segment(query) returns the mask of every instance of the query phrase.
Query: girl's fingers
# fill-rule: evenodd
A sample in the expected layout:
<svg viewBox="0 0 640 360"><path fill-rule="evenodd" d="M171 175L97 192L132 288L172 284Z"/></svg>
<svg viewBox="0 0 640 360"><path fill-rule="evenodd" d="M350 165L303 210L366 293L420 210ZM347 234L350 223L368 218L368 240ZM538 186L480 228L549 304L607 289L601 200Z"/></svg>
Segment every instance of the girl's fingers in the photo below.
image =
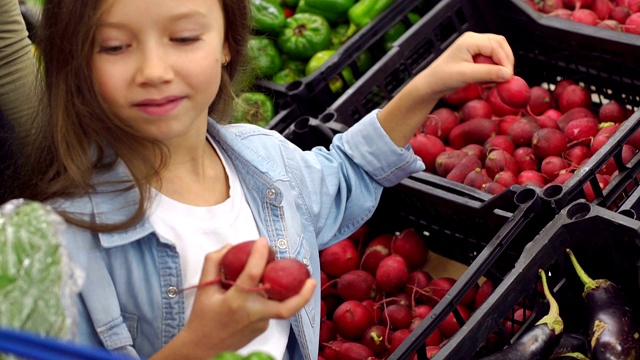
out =
<svg viewBox="0 0 640 360"><path fill-rule="evenodd" d="M316 288L317 283L315 279L309 278L307 280L299 293L283 301L266 300L263 308L264 314L270 318L285 319L289 318L302 309L311 299Z"/></svg>
<svg viewBox="0 0 640 360"><path fill-rule="evenodd" d="M206 282L211 281L219 277L220 273L219 269L221 260L224 255L231 246L232 245L226 245L221 248L213 252L206 254L201 275L201 282Z"/></svg>
<svg viewBox="0 0 640 360"><path fill-rule="evenodd" d="M243 270L236 281L241 287L256 287L258 286L268 260L270 249L268 241L264 238L257 239L252 247L251 253Z"/></svg>

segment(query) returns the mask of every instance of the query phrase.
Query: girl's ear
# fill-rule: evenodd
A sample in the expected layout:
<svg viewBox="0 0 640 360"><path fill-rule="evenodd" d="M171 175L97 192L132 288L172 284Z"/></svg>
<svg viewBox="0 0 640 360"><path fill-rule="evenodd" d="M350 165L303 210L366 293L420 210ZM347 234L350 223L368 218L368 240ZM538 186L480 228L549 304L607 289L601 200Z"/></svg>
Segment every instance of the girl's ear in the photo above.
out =
<svg viewBox="0 0 640 360"><path fill-rule="evenodd" d="M225 42L223 46L222 57L222 65L225 66L226 66L231 59L231 52L230 50L227 42Z"/></svg>

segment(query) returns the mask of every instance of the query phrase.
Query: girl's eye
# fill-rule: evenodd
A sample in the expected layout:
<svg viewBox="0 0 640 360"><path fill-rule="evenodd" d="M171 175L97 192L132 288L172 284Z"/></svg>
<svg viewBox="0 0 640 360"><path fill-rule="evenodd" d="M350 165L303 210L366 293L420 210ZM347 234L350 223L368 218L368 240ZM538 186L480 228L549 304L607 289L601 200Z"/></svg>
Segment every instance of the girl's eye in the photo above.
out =
<svg viewBox="0 0 640 360"><path fill-rule="evenodd" d="M177 37L170 39L174 42L180 44L189 44L197 41L201 39L198 37Z"/></svg>
<svg viewBox="0 0 640 360"><path fill-rule="evenodd" d="M111 54L117 54L122 52L127 49L128 45L115 45L113 46L100 46L99 51L100 53Z"/></svg>

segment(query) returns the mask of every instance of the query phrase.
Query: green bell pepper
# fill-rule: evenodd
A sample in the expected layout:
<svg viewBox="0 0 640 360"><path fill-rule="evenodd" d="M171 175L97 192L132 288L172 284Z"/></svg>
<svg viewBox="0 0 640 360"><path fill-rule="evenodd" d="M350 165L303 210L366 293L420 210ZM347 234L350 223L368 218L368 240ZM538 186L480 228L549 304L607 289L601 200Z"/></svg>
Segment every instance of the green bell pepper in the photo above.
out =
<svg viewBox="0 0 640 360"><path fill-rule="evenodd" d="M345 23L341 23L343 24L339 24L331 29L330 42L330 49L334 49L336 50L345 43L349 39L346 37L349 30L349 25Z"/></svg>
<svg viewBox="0 0 640 360"><path fill-rule="evenodd" d="M278 49L273 39L266 37L253 37L249 39L248 46L248 56L251 66L257 77L265 78L269 78L278 72L282 67L282 60Z"/></svg>
<svg viewBox="0 0 640 360"><path fill-rule="evenodd" d="M421 18L421 16L417 13L413 12L409 12L407 15L407 16L409 20L412 25L416 24Z"/></svg>
<svg viewBox="0 0 640 360"><path fill-rule="evenodd" d="M244 92L238 97L234 103L233 110L232 122L237 123L249 123L264 127L275 117L275 107L272 99L264 93L258 92Z"/></svg>
<svg viewBox="0 0 640 360"><path fill-rule="evenodd" d="M407 30L407 26L403 22L399 22L395 24L384 33L382 39L385 50L388 51L392 48L392 44L402 36Z"/></svg>
<svg viewBox="0 0 640 360"><path fill-rule="evenodd" d="M307 64L306 69L306 75L309 76L325 63L329 58L335 54L335 50L328 49L320 51L313 55ZM333 93L341 93L344 87L344 82L340 76L336 76L329 81L329 87ZM353 85L355 81L351 68L347 67L342 71L342 76L346 82L349 86Z"/></svg>
<svg viewBox="0 0 640 360"><path fill-rule="evenodd" d="M271 81L277 84L284 85L285 85L294 81L300 78L292 69L288 68L284 68L272 77Z"/></svg>
<svg viewBox="0 0 640 360"><path fill-rule="evenodd" d="M287 19L278 37L277 41L278 45L282 52L294 58L303 59L308 59L314 54L319 51L328 48L330 41L330 27L327 21L322 17L318 15L309 13L298 13Z"/></svg>
<svg viewBox="0 0 640 360"><path fill-rule="evenodd" d="M298 7L297 5L296 13L313 13L324 17L329 23L339 23L347 20L347 12L354 4L356 0L299 0Z"/></svg>
<svg viewBox="0 0 640 360"><path fill-rule="evenodd" d="M356 58L356 64L357 68L361 75L362 74L363 74L371 68L373 64L373 58L370 51L369 51L365 49L365 50L360 53Z"/></svg>
<svg viewBox="0 0 640 360"><path fill-rule="evenodd" d="M348 16L350 23L359 28L361 28L367 25L388 8L396 0L360 0L348 10Z"/></svg>
<svg viewBox="0 0 640 360"><path fill-rule="evenodd" d="M265 33L272 33L277 31L284 26L286 19L284 12L281 6L277 4L274 4L266 0L251 0L250 5L252 24L252 28L258 32Z"/></svg>

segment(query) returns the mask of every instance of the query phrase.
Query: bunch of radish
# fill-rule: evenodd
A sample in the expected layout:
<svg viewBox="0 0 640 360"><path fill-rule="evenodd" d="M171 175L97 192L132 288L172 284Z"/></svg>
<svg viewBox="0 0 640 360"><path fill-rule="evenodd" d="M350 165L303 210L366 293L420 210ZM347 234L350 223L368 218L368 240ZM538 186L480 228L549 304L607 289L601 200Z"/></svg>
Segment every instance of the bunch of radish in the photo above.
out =
<svg viewBox="0 0 640 360"><path fill-rule="evenodd" d="M353 235L321 251L320 262L322 273L321 291L322 303L320 334L320 359L328 360L343 359L359 359L366 360L385 359L402 343L447 293L457 280L451 277L434 278L425 270L429 252L422 235L411 227L395 234L385 233L370 238L366 224ZM425 341L428 356L435 354L447 340L459 330L460 325L452 312ZM491 282L485 281L482 286L476 284L466 295L457 307L457 312L466 322L477 307L488 298L492 290Z"/></svg>
<svg viewBox="0 0 640 360"><path fill-rule="evenodd" d="M592 155L596 153L632 114L633 110L619 101L611 100L594 110L591 91L570 79L564 79L551 86L530 85L518 75L508 81L496 84L471 84L458 89L442 99L447 106L437 108L426 118L424 124L409 142L413 150L425 163L426 171L495 195L515 184L544 188L550 184L564 184ZM622 152L623 161L627 164L640 147L640 132L636 132L623 147ZM603 190L617 170L613 157L597 174L599 184ZM594 200L593 190L589 184L584 188L587 200ZM488 59L478 56L475 62L492 62Z"/></svg>
<svg viewBox="0 0 640 360"><path fill-rule="evenodd" d="M640 0L523 0L529 5L537 11L554 16L589 25L612 30L634 34L640 34Z"/></svg>

